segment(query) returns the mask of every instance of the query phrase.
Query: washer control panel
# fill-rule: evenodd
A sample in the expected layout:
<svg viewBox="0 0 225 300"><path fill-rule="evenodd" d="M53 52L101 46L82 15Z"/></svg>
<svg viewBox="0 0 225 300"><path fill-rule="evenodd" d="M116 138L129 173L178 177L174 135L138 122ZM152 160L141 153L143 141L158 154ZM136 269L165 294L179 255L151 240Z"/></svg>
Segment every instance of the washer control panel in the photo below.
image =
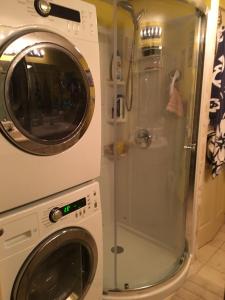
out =
<svg viewBox="0 0 225 300"><path fill-rule="evenodd" d="M60 229L72 226L81 226L89 224L90 219L91 225L94 217L94 224L100 224L101 216L101 206L99 185L96 181L85 186L77 188L73 188L41 200L36 203L31 203L24 207L16 208L13 212L9 211L2 214L0 220L0 261L6 258L14 255L18 252L20 254L27 249L37 244L46 236L59 229Z"/></svg>
<svg viewBox="0 0 225 300"><path fill-rule="evenodd" d="M57 223L65 222L69 222L72 220L78 221L92 214L96 211L100 209L100 201L99 190L98 185L94 184L89 188L83 189L67 194L66 192L59 196L57 200L50 201L46 203L45 207L42 211L41 222L45 227L51 226Z"/></svg>
<svg viewBox="0 0 225 300"><path fill-rule="evenodd" d="M50 221L54 223L56 222L63 217L76 211L82 209L80 208L86 207L87 203L87 201L86 197L85 197L70 203L69 203L61 207L54 207L50 212L49 217Z"/></svg>

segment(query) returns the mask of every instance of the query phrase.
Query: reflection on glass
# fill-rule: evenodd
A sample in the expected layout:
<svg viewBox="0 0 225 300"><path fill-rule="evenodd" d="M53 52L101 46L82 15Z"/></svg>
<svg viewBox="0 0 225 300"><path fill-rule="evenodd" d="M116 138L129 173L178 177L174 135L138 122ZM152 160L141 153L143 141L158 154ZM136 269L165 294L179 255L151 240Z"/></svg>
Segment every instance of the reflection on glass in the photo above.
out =
<svg viewBox="0 0 225 300"><path fill-rule="evenodd" d="M48 141L52 143L57 143L70 137L79 127L86 112L88 97L84 78L79 66L66 54L61 50L48 47L39 49L34 49L21 59L14 69L10 83L10 91L8 107L11 116L18 128L22 131L24 135L42 142Z"/></svg>
<svg viewBox="0 0 225 300"><path fill-rule="evenodd" d="M50 300L57 299L61 300L70 299L79 299L81 298L87 286L88 277L90 273L90 259L87 248L77 243L73 244L69 244L56 250L41 258L41 254L37 261L32 261L21 280L18 292L18 296L25 295L26 293L26 299L31 300Z"/></svg>
<svg viewBox="0 0 225 300"><path fill-rule="evenodd" d="M100 45L102 49L103 60L108 61L112 53L106 50L114 48L121 53L124 85L114 84L113 92L108 87L108 94L115 100L115 95L123 94L125 101L132 98L133 102L132 108L126 112L126 120L122 123L114 122L114 128L103 127L103 143L115 146L120 143L128 145L128 150L125 155L115 155L113 168L107 161L102 168L102 177L108 179L102 181L102 197L108 200L103 202L104 244L104 291L122 291L139 289L152 286L161 282L165 282L178 271L187 256L186 233L186 212L189 187L191 153L184 149L185 145L191 143L193 138L194 118L195 107L198 107L196 92L199 46L198 42L200 18L194 6L186 1L168 0L134 0L132 1L119 1L112 8L116 9L117 18L112 26L114 39L110 39L112 35L100 35ZM112 102L108 101L109 110L102 110L111 112ZM112 189L111 182L116 183ZM113 106L117 105L114 100Z"/></svg>

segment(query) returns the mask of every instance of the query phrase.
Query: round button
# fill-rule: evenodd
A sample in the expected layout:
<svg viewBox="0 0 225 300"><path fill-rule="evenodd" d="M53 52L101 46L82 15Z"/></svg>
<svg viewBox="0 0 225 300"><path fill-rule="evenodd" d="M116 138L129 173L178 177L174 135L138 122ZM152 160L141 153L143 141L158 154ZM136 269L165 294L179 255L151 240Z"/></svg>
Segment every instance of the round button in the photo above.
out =
<svg viewBox="0 0 225 300"><path fill-rule="evenodd" d="M61 212L60 208L56 207L57 208L53 208L50 213L49 216L50 221L54 223L55 223L60 219L61 219L63 215L62 214L62 210Z"/></svg>
<svg viewBox="0 0 225 300"><path fill-rule="evenodd" d="M51 5L48 1L44 0L35 0L34 5L36 10L41 16L46 17L50 14L51 9Z"/></svg>

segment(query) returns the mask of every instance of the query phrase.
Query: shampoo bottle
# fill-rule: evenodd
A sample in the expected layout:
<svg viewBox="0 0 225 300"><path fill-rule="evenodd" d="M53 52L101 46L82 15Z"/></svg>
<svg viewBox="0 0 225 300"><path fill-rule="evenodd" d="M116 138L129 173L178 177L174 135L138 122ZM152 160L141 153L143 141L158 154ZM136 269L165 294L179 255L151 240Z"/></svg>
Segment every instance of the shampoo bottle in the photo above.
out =
<svg viewBox="0 0 225 300"><path fill-rule="evenodd" d="M122 79L122 62L121 57L118 50L117 49L116 62L116 80L121 81ZM110 77L112 81L114 79L113 68L114 60L114 56L112 55L110 70Z"/></svg>

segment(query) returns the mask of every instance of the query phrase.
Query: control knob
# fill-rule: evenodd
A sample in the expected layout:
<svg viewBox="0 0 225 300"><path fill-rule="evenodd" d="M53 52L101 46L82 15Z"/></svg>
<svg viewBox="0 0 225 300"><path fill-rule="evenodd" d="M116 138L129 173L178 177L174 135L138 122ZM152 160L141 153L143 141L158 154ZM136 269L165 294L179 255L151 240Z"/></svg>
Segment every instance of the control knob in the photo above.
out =
<svg viewBox="0 0 225 300"><path fill-rule="evenodd" d="M50 211L49 218L51 222L55 223L60 219L61 219L63 215L61 209L57 207L55 208L54 208Z"/></svg>
<svg viewBox="0 0 225 300"><path fill-rule="evenodd" d="M35 8L39 15L43 16L41 17L46 17L50 14L51 8L51 4L46 0L35 0L34 3Z"/></svg>

